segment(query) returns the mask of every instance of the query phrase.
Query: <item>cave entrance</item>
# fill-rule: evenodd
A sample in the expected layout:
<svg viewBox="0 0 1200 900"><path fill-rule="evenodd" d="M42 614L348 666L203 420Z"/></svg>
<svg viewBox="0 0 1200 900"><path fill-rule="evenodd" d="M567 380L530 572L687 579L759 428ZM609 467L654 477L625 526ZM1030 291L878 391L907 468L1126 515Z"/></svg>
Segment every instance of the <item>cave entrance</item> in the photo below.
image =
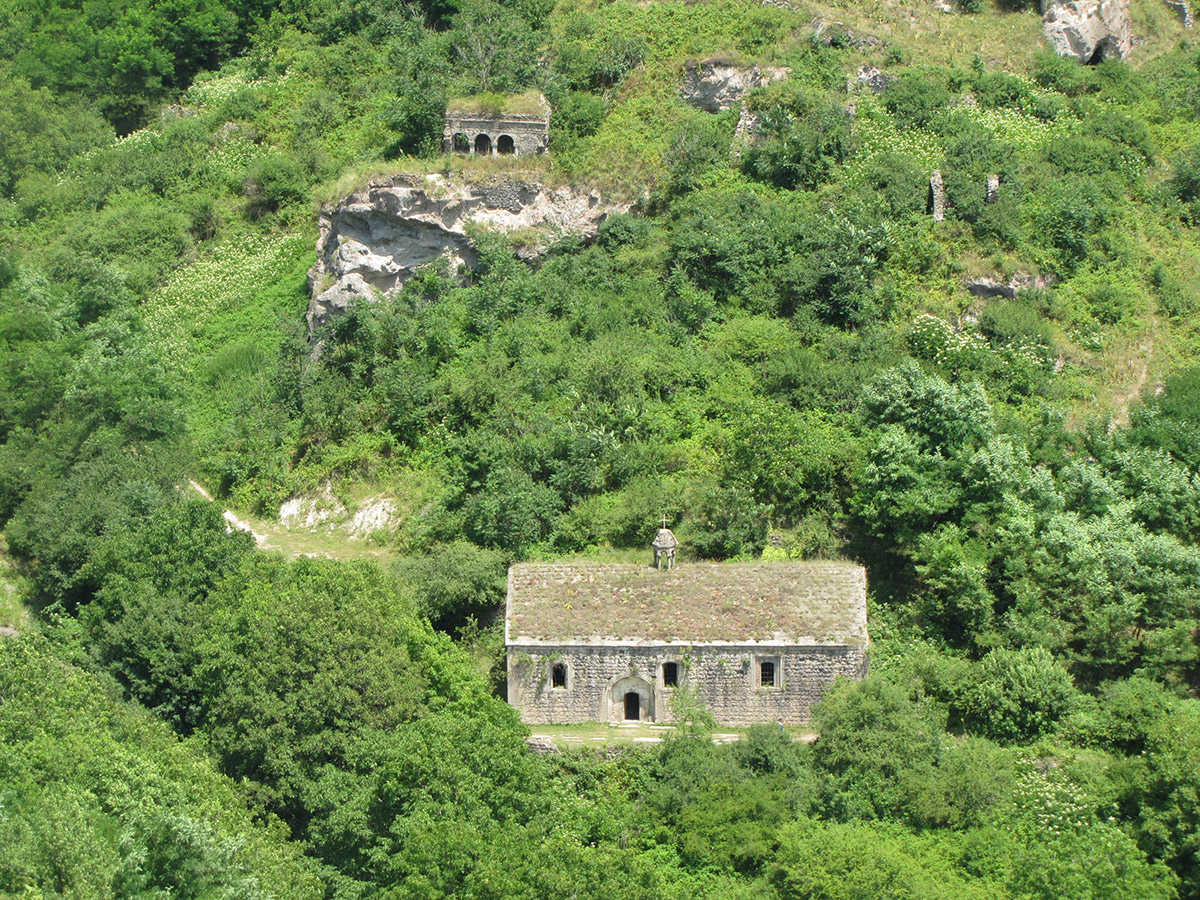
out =
<svg viewBox="0 0 1200 900"><path fill-rule="evenodd" d="M452 138L452 152L467 154L470 150L470 145L468 136L463 133L455 133Z"/></svg>
<svg viewBox="0 0 1200 900"><path fill-rule="evenodd" d="M515 153L515 148L514 139L508 135L500 135L497 140L496 147L498 154L503 155L511 155Z"/></svg>
<svg viewBox="0 0 1200 900"><path fill-rule="evenodd" d="M638 693L634 691L630 691L624 694L624 719L628 721L640 721L640 697Z"/></svg>
<svg viewBox="0 0 1200 900"><path fill-rule="evenodd" d="M492 142L490 136L486 134L480 134L475 138L474 146L476 155L490 156L492 152Z"/></svg>

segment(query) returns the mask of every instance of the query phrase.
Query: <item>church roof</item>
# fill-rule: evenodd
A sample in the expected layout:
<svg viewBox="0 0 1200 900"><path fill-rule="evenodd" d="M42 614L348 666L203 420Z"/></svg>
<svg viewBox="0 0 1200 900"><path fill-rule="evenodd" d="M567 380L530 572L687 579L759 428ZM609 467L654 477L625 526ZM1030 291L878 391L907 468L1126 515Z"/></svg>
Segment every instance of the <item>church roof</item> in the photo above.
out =
<svg viewBox="0 0 1200 900"><path fill-rule="evenodd" d="M692 563L665 571L642 565L585 563L517 564L510 569L505 637L508 643L743 643L754 642L867 645L865 569L856 564L840 562L755 562L751 563Z"/></svg>

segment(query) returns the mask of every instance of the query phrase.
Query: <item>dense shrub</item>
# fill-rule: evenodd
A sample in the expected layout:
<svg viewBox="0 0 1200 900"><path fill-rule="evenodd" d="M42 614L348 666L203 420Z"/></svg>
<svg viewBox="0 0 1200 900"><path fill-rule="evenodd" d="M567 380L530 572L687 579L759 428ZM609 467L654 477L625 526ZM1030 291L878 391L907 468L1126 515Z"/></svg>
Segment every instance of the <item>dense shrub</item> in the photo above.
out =
<svg viewBox="0 0 1200 900"><path fill-rule="evenodd" d="M950 102L951 94L939 72L907 73L890 86L884 97L884 104L902 126L912 128L922 128L930 125L934 118Z"/></svg>
<svg viewBox="0 0 1200 900"><path fill-rule="evenodd" d="M810 189L827 180L833 167L841 163L850 155L851 133L849 120L840 104L800 94L785 99L759 111L761 139L752 143L743 156L743 170L754 178L788 189L802 188Z"/></svg>
<svg viewBox="0 0 1200 900"><path fill-rule="evenodd" d="M971 669L961 700L964 721L968 726L977 728L985 735L1001 741L1028 741L1046 734L1071 710L1077 694L1069 675L1044 648L1030 648L1021 650L993 650Z"/></svg>

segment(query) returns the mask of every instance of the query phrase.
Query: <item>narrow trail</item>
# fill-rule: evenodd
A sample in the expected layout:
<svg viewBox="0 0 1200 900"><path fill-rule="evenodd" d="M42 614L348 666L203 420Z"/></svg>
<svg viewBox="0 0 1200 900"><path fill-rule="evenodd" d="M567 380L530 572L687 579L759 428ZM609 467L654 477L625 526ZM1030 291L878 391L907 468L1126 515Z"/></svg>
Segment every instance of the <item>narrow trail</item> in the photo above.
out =
<svg viewBox="0 0 1200 900"><path fill-rule="evenodd" d="M222 513L223 517L231 529L235 528L248 533L252 535L259 549L267 547L268 536L254 531L250 524L241 519L228 509L224 509ZM193 480L189 480L189 485L209 502L215 502L213 496L201 485Z"/></svg>
<svg viewBox="0 0 1200 900"><path fill-rule="evenodd" d="M1130 421L1129 410L1131 405L1140 395L1149 377L1150 362L1155 348L1155 335L1153 329L1149 334L1145 342L1137 347L1142 354L1138 373L1132 384L1127 388L1116 393L1113 399L1113 415L1110 430L1120 427L1127 427ZM1153 324L1156 328L1158 323L1155 319Z"/></svg>

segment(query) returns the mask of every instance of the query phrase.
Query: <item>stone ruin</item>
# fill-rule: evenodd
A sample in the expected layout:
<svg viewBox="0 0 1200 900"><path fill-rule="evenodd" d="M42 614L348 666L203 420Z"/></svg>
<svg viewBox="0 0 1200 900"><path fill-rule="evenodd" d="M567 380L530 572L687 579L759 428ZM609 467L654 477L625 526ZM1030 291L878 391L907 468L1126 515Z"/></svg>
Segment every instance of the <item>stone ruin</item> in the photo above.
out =
<svg viewBox="0 0 1200 900"><path fill-rule="evenodd" d="M1187 29L1191 29L1194 25L1194 14L1189 2L1189 0L1166 0L1167 6L1171 8L1176 14L1181 24Z"/></svg>
<svg viewBox="0 0 1200 900"><path fill-rule="evenodd" d="M521 156L545 153L548 148L550 116L550 105L544 96L538 95L532 113L527 107L506 108L496 111L464 101L451 105L446 112L443 136L443 152L480 156Z"/></svg>
<svg viewBox="0 0 1200 900"><path fill-rule="evenodd" d="M580 561L571 563L517 564L509 569L505 621L508 701L527 723L607 722L630 724L676 722L672 699L686 689L723 725L739 727L760 723L804 724L811 720L811 710L838 678L860 679L867 674L869 641L866 613L866 571L859 565L841 562L696 563L676 568Z"/></svg>
<svg viewBox="0 0 1200 900"><path fill-rule="evenodd" d="M941 171L936 169L930 176L930 187L929 210L932 215L933 221L938 222L945 221L946 196Z"/></svg>
<svg viewBox="0 0 1200 900"><path fill-rule="evenodd" d="M930 185L927 203L927 210L935 222L942 222L945 218L945 213L948 206L944 182L941 170L934 170L930 177ZM985 178L985 203L993 203L998 199L1000 180L998 174L988 174Z"/></svg>

